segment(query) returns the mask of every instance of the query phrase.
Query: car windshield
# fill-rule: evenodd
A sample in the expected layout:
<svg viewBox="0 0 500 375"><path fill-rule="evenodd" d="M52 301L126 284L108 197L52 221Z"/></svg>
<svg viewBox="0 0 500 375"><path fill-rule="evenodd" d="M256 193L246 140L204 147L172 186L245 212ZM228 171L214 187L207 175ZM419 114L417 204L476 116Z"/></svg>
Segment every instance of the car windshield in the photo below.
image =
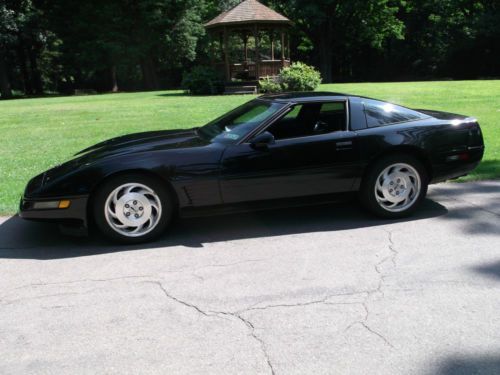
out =
<svg viewBox="0 0 500 375"><path fill-rule="evenodd" d="M257 99L249 102L218 118L197 130L201 136L214 142L229 143L235 143L275 114L286 105Z"/></svg>

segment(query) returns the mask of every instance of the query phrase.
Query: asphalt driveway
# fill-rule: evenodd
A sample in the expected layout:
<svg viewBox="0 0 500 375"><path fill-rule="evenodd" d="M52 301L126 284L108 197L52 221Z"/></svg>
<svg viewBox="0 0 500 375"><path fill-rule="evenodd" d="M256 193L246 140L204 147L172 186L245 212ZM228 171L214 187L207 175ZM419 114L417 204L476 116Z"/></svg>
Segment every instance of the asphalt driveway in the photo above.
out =
<svg viewBox="0 0 500 375"><path fill-rule="evenodd" d="M354 205L343 204L180 221L158 243L125 248L107 244L103 239L62 237L54 226L24 222L16 217L0 220L0 374L79 374L114 373L253 374L257 373L294 374L500 374L500 181L433 186L422 210L412 219L394 222L376 220Z"/></svg>

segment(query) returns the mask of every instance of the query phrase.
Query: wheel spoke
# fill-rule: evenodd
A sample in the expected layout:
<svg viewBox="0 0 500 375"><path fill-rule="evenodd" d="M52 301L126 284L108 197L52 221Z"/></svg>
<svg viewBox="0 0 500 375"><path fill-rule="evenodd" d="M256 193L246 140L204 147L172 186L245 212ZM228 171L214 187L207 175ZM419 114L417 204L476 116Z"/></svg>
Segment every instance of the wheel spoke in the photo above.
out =
<svg viewBox="0 0 500 375"><path fill-rule="evenodd" d="M117 191L116 189L112 197L112 202L114 203L115 207L118 201L118 195L120 191L120 190L117 189Z"/></svg>
<svg viewBox="0 0 500 375"><path fill-rule="evenodd" d="M392 172L391 173L390 168L387 168L384 172L382 176L383 181L387 181L385 180L390 179L390 175Z"/></svg>
<svg viewBox="0 0 500 375"><path fill-rule="evenodd" d="M115 223L114 226L118 228L127 228L129 227L125 224L119 224Z"/></svg>
<svg viewBox="0 0 500 375"><path fill-rule="evenodd" d="M107 211L109 215L116 219L118 219L118 217L114 211L113 211L109 205L107 207Z"/></svg>
<svg viewBox="0 0 500 375"><path fill-rule="evenodd" d="M139 226L138 226L133 230L128 233L132 234L135 234L139 232L142 228L142 225L141 225Z"/></svg>

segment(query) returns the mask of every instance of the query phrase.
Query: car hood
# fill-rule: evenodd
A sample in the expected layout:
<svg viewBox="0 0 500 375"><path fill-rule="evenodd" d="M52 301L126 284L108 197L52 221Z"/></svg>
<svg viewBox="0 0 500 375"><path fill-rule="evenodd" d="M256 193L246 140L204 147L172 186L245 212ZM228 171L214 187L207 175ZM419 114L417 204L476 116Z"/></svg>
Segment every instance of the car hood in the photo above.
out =
<svg viewBox="0 0 500 375"><path fill-rule="evenodd" d="M56 166L35 177L29 182L24 195L28 197L36 193L43 186L79 169L84 166L90 165L106 158L143 152L164 151L173 149L201 147L210 143L198 135L197 128L191 129L145 132L127 135L110 139L99 143L78 152L73 159Z"/></svg>
<svg viewBox="0 0 500 375"><path fill-rule="evenodd" d="M197 132L197 128L191 129L172 130L158 131L154 131L144 132L126 135L114 138L101 142L78 152L75 156L104 156L117 154L141 152L149 150L158 150L178 148L199 147L208 143L200 137Z"/></svg>

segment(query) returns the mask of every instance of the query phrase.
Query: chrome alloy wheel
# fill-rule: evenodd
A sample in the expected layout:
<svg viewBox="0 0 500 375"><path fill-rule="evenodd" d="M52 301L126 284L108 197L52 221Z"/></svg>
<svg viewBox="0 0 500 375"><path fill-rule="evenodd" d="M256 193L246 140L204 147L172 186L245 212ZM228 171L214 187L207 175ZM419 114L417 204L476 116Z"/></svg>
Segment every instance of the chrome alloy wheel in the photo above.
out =
<svg viewBox="0 0 500 375"><path fill-rule="evenodd" d="M419 174L415 168L408 164L402 163L396 163L385 168L379 175L376 180L375 187L375 194L378 204L384 209L390 212L400 212L405 210L412 206L419 197L421 189L421 180Z"/></svg>
<svg viewBox="0 0 500 375"><path fill-rule="evenodd" d="M156 193L150 187L137 183L128 183L118 187L111 192L106 200L104 208L106 221L112 229L122 235L129 237L140 237L152 231L156 226L160 220L162 212L162 207L160 199Z"/></svg>

